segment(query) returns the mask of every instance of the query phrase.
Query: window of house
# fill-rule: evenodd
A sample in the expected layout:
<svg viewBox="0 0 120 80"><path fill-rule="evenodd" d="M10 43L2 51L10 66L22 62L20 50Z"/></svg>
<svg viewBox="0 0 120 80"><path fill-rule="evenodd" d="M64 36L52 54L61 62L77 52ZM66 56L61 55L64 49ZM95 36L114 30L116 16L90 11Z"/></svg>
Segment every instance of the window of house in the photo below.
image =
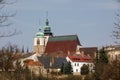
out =
<svg viewBox="0 0 120 80"><path fill-rule="evenodd" d="M78 69L76 69L76 72L78 72Z"/></svg>
<svg viewBox="0 0 120 80"><path fill-rule="evenodd" d="M76 67L76 62L75 65Z"/></svg>
<svg viewBox="0 0 120 80"><path fill-rule="evenodd" d="M79 63L76 65L79 66Z"/></svg>

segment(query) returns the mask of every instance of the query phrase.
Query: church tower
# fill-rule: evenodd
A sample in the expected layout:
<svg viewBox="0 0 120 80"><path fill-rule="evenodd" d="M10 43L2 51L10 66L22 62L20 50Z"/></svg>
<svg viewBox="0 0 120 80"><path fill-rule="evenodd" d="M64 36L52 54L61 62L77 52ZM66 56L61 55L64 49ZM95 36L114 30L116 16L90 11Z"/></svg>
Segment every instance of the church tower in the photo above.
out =
<svg viewBox="0 0 120 80"><path fill-rule="evenodd" d="M51 31L51 27L49 26L49 22L47 18L46 20L44 30L42 31L40 27L39 30L36 34L35 38L34 39L34 52L35 52L40 55L42 55L44 52L49 38L50 37L54 36L53 35ZM44 32L43 33L43 31L44 31Z"/></svg>
<svg viewBox="0 0 120 80"><path fill-rule="evenodd" d="M53 35L53 33L51 31L51 27L49 25L49 21L50 20L46 19L44 30L45 43L45 45L46 47L49 37L52 37Z"/></svg>
<svg viewBox="0 0 120 80"><path fill-rule="evenodd" d="M45 47L45 39L44 34L39 27L39 30L36 34L35 38L34 39L34 52L38 53L36 54L42 55L44 53Z"/></svg>
<svg viewBox="0 0 120 80"><path fill-rule="evenodd" d="M46 26L44 28L44 36L53 36L52 32L51 31L51 27L49 26L49 22L47 18L46 21Z"/></svg>

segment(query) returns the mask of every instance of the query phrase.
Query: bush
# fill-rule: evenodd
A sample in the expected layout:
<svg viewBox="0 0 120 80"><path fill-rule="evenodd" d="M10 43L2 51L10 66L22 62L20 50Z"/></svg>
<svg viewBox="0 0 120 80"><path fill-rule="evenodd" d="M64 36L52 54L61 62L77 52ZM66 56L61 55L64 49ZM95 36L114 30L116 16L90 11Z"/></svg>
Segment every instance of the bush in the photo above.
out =
<svg viewBox="0 0 120 80"><path fill-rule="evenodd" d="M85 75L89 73L89 66L85 64L83 64L83 66L81 68L81 75Z"/></svg>

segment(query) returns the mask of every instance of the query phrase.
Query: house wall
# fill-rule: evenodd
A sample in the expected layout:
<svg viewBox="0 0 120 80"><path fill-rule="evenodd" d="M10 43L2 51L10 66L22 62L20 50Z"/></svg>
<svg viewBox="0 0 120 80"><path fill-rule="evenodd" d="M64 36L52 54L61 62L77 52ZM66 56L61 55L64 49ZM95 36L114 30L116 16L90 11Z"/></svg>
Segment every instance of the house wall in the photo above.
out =
<svg viewBox="0 0 120 80"><path fill-rule="evenodd" d="M120 46L109 46L105 47L105 50L108 56L108 58L110 62L117 59L118 60L120 60Z"/></svg>
<svg viewBox="0 0 120 80"><path fill-rule="evenodd" d="M120 59L120 50L115 50L117 51L113 50L115 51L109 51L107 54L110 62L111 61L116 60L116 59Z"/></svg>
<svg viewBox="0 0 120 80"><path fill-rule="evenodd" d="M45 49L45 46L43 45L39 45L41 46L34 46L34 52L41 54L43 54Z"/></svg>
<svg viewBox="0 0 120 80"><path fill-rule="evenodd" d="M89 71L92 71L93 69L93 63L83 62L73 62L71 63L73 70L73 74L76 75L80 75L81 69L81 68L83 65L84 64L88 65L89 67Z"/></svg>
<svg viewBox="0 0 120 80"><path fill-rule="evenodd" d="M73 69L73 75L80 75L81 69L81 68L83 65L84 64L85 64L89 66L89 70L90 72L93 71L94 64L91 62L72 62L68 57L66 58L68 62L69 61L70 61Z"/></svg>

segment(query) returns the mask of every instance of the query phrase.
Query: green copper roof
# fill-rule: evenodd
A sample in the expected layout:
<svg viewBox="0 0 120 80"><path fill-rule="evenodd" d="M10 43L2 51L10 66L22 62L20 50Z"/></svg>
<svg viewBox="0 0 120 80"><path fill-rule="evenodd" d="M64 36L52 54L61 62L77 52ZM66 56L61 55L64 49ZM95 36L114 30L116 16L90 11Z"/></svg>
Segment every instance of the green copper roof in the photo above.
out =
<svg viewBox="0 0 120 80"><path fill-rule="evenodd" d="M36 35L36 37L43 37L44 35L44 33L42 32L37 32Z"/></svg>
<svg viewBox="0 0 120 80"><path fill-rule="evenodd" d="M48 26L45 26L44 30L50 30L52 29Z"/></svg>
<svg viewBox="0 0 120 80"><path fill-rule="evenodd" d="M36 33L36 37L44 37L44 33L42 32L41 27L39 27L39 31Z"/></svg>
<svg viewBox="0 0 120 80"><path fill-rule="evenodd" d="M49 41L60 41L73 40L77 40L77 35L68 35L66 36L57 36L51 37L50 36Z"/></svg>

